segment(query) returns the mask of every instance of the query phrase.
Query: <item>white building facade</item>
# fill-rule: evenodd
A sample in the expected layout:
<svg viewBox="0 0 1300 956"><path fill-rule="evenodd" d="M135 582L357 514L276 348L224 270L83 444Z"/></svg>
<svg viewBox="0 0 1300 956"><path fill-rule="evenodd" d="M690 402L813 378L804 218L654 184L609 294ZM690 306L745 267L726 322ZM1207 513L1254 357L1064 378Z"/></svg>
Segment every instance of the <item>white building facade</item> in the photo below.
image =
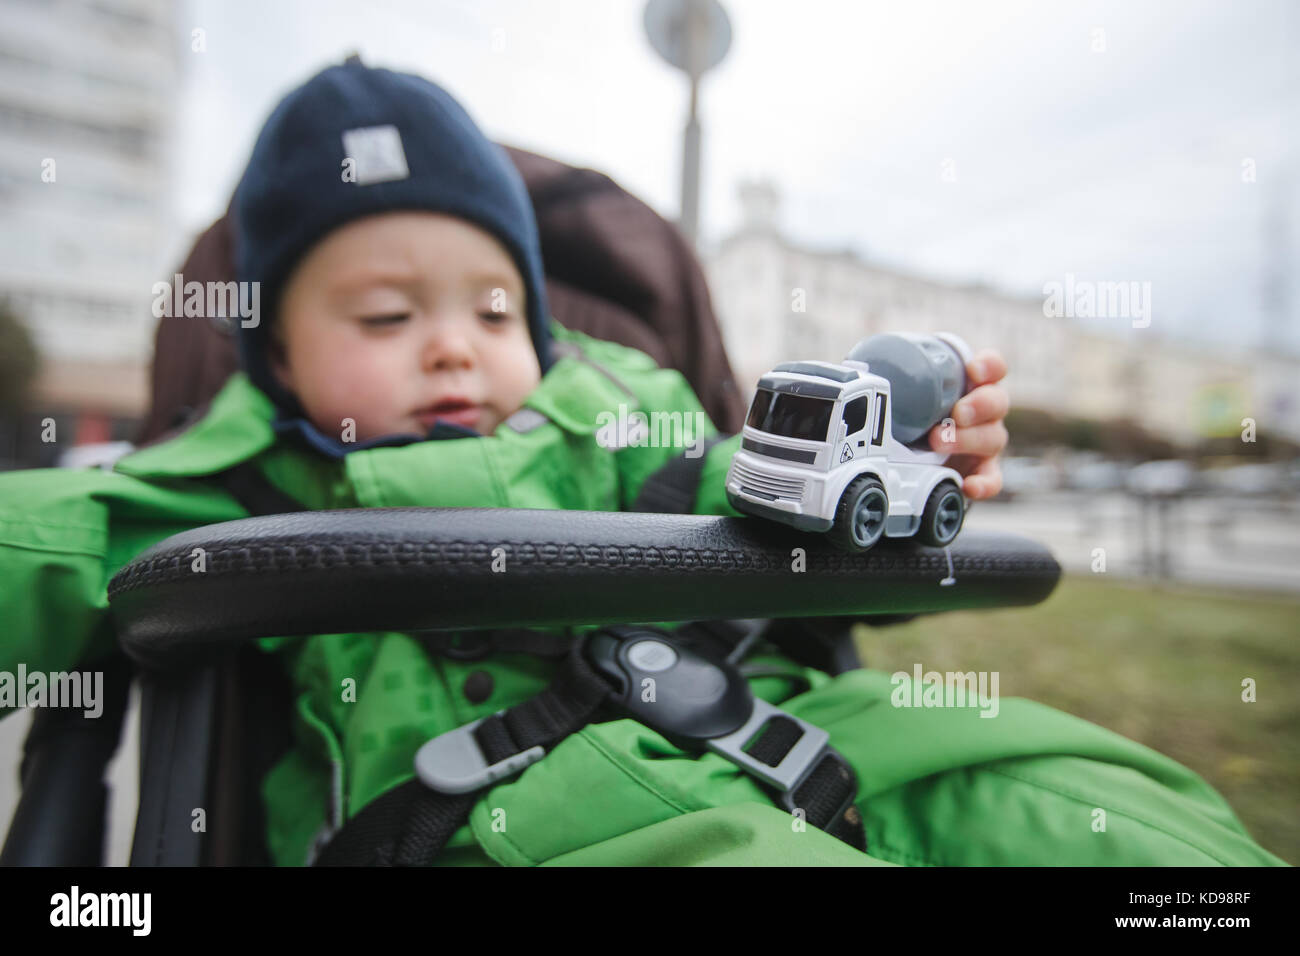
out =
<svg viewBox="0 0 1300 956"><path fill-rule="evenodd" d="M148 357L152 350L151 288L159 270L159 257L175 234L171 196L173 119L177 106L179 56L173 26L173 3L159 0L7 0L0 40L0 200L6 227L0 235L0 293L30 329L44 361L37 400L116 413L143 411Z"/></svg>
<svg viewBox="0 0 1300 956"><path fill-rule="evenodd" d="M954 331L976 348L995 347L1006 357L1010 371L1005 383L1015 406L1102 421L1129 418L1158 435L1185 446L1226 430L1225 422L1234 415L1259 412L1258 427L1300 442L1300 409L1291 394L1300 378L1300 363L1293 356L1234 354L1166 341L1152 328L1135 329L1124 319L1116 330L1088 329L1074 320L1045 314L1044 298L1013 297L985 287L947 284L872 265L851 252L807 249L785 239L776 224L778 194L769 183L744 183L740 189L744 225L704 257L714 303L740 389L748 398L760 376L778 362L799 359L840 360L859 339L884 331Z"/></svg>

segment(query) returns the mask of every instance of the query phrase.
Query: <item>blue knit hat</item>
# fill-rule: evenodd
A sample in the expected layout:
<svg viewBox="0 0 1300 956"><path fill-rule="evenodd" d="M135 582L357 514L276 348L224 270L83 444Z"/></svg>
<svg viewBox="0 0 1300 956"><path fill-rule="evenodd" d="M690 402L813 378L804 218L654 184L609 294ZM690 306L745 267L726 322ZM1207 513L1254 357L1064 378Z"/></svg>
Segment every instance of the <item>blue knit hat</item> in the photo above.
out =
<svg viewBox="0 0 1300 956"><path fill-rule="evenodd" d="M280 293L289 275L311 246L331 231L357 218L390 211L423 210L444 213L472 222L495 236L511 255L525 284L527 320L543 376L552 363L540 244L532 204L522 179L503 149L487 139L464 110L445 90L420 76L367 67L354 56L344 64L325 69L282 99L262 128L233 201L237 279L260 282L261 322L238 330L240 361L248 376L280 409L282 422L292 422L319 449L335 456L361 448L412 440L383 438L345 446L316 432L306 420L301 404L273 377L267 355L271 323L275 321ZM428 437L459 437L478 433L441 422Z"/></svg>

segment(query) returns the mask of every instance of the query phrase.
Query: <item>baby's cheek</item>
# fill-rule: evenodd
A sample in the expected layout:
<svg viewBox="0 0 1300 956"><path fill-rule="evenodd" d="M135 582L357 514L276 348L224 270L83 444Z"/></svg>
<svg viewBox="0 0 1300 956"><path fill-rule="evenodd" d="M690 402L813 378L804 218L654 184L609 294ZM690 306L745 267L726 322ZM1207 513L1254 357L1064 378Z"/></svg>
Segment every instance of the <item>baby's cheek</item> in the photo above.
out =
<svg viewBox="0 0 1300 956"><path fill-rule="evenodd" d="M328 364L318 368L314 376L311 399L304 404L313 423L323 434L337 436L347 427L349 418L360 440L362 432L372 427L372 421L376 416L374 388L368 375L354 365Z"/></svg>
<svg viewBox="0 0 1300 956"><path fill-rule="evenodd" d="M391 377L358 384L343 401L342 407L348 408L348 415L356 421L358 430L367 439L390 434L399 429L399 420L405 410L396 392L398 379Z"/></svg>

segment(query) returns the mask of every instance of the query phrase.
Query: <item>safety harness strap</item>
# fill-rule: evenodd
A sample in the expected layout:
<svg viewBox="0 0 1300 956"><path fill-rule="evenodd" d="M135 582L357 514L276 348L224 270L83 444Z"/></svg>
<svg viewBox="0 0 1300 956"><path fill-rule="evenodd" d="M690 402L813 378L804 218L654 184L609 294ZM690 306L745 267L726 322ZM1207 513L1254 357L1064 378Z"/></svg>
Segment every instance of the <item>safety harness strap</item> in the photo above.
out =
<svg viewBox="0 0 1300 956"><path fill-rule="evenodd" d="M430 866L454 833L466 823L479 791L456 794L436 792L417 778L403 783L370 802L360 813L345 823L314 860L315 866ZM575 645L549 687L541 694L481 722L473 733L488 762L495 764L539 746L549 749L589 723L609 694L611 685L598 675L584 659L580 645Z"/></svg>
<svg viewBox="0 0 1300 956"><path fill-rule="evenodd" d="M700 453L692 457L689 450L671 459L645 479L630 510L638 512L689 514L694 512L697 493L710 448L732 436L718 434L703 440Z"/></svg>
<svg viewBox="0 0 1300 956"><path fill-rule="evenodd" d="M853 802L857 790L854 772L836 751L828 749L801 783L791 791L781 795L781 802L789 811L800 810L806 815L806 821L864 852L867 848L861 816ZM771 718L757 737L745 750L748 754L772 767L777 767L803 736L803 730L790 718L778 715Z"/></svg>
<svg viewBox="0 0 1300 956"><path fill-rule="evenodd" d="M465 824L480 792L501 777L493 770L537 747L548 750L592 721L601 705L610 697L611 685L586 661L580 644L574 646L549 687L542 693L518 705L461 730L471 733L488 764L480 772L486 783L474 790L455 794L437 791L417 777L397 786L371 802L335 834L313 862L318 866L430 866L456 831ZM810 824L864 852L867 846L861 818L853 803L857 784L850 767L836 751L827 747L822 757L797 787L777 798L781 805ZM778 766L804 733L790 720L777 716L770 719L746 752L772 767Z"/></svg>
<svg viewBox="0 0 1300 956"><path fill-rule="evenodd" d="M252 460L246 460L224 471L211 476L210 480L222 487L253 516L293 513L308 510L306 506L272 484Z"/></svg>

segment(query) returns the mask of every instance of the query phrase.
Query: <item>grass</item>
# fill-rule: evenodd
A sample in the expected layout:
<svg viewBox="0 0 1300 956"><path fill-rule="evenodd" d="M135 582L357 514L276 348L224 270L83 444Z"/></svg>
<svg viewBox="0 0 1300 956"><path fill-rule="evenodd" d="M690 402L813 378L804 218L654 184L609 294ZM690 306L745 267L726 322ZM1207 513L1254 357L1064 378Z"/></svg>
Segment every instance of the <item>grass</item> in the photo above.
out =
<svg viewBox="0 0 1300 956"><path fill-rule="evenodd" d="M1257 842L1291 864L1300 861L1300 651L1300 603L1281 597L1161 589L1154 584L1075 577L1065 577L1050 599L1037 607L928 616L894 627L858 628L858 647L868 667L883 671L910 670L917 661L927 670L1000 671L1000 695L1030 698L1073 714L1141 742L1193 769L1224 795ZM1242 679L1255 678L1257 702L1242 702Z"/></svg>

